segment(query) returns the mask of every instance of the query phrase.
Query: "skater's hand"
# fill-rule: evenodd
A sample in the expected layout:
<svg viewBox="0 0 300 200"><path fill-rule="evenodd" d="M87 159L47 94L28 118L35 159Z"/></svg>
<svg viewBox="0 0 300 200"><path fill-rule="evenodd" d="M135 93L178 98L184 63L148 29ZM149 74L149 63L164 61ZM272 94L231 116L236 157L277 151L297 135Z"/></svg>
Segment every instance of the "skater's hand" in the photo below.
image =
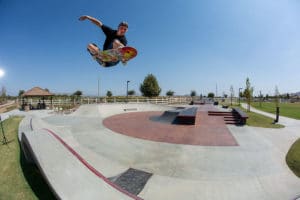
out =
<svg viewBox="0 0 300 200"><path fill-rule="evenodd" d="M88 19L89 20L96 25L100 27L102 27L103 23L99 20L90 16L86 15L84 15L78 18L80 19L78 20L82 21Z"/></svg>
<svg viewBox="0 0 300 200"><path fill-rule="evenodd" d="M84 15L85 16L82 16L78 19L81 21L88 19L88 16Z"/></svg>
<svg viewBox="0 0 300 200"><path fill-rule="evenodd" d="M121 61L124 66L127 65L127 60L123 59Z"/></svg>

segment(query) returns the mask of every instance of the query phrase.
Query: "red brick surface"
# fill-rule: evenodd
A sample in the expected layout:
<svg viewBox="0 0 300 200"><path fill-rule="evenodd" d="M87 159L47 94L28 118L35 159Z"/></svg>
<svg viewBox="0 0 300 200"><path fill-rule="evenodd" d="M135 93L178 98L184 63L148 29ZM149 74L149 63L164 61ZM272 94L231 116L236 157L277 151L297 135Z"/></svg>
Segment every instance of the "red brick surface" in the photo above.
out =
<svg viewBox="0 0 300 200"><path fill-rule="evenodd" d="M238 144L226 126L222 116L209 116L207 111L197 111L196 121L195 125L180 125L152 120L159 117L164 112L135 112L116 115L104 119L103 125L115 132L129 136L147 140L178 144L200 145L207 146L236 146Z"/></svg>

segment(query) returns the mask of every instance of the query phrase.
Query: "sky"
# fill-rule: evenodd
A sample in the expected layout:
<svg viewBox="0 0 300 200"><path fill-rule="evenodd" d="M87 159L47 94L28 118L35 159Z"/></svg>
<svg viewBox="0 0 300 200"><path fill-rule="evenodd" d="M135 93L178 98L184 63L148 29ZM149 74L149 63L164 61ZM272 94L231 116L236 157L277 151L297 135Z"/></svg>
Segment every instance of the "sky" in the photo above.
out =
<svg viewBox="0 0 300 200"><path fill-rule="evenodd" d="M161 95L165 95L168 90L174 91L176 95L189 95L193 89L199 95L207 95L210 91L218 95L229 94L232 87L237 97L239 88L245 88L246 78L250 79L251 85L254 89L254 95L263 94L274 95L276 85L280 93L300 92L300 0L245 0L241 1L233 0L150 0L80 0L76 1L46 0L0 0L0 69L5 70L5 75L0 78L0 86L5 88L8 95L18 95L20 90L28 90L36 86L48 89L52 92L60 94L71 94L78 90L82 91L84 95L98 95L105 96L108 89L115 95L126 95L126 82L129 80L129 90L133 90L139 95L139 88L145 77L149 74L154 74L162 90ZM125 66L119 65L109 68L104 68L94 61L86 50L87 43L95 43L102 47L105 38L101 29L88 21L78 21L80 15L90 15L100 20L104 24L114 28L122 21L128 21L129 27L127 34L128 46L135 47L138 51L138 55Z"/></svg>

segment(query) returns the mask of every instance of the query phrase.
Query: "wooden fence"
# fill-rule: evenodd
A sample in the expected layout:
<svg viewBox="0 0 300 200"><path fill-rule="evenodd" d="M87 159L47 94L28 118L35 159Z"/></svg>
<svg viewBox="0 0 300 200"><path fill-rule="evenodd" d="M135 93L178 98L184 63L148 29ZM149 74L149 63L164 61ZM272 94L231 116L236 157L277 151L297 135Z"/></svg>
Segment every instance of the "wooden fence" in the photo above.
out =
<svg viewBox="0 0 300 200"><path fill-rule="evenodd" d="M171 97L165 97L165 96L154 98L149 98L138 96L129 96L128 98L125 96L118 97L92 97L70 98L53 98L52 100L48 99L43 100L36 98L19 99L15 100L21 105L24 103L27 105L37 106L40 103L45 103L48 108L51 105L55 107L60 107L72 105L90 104L109 103L142 103L165 104L189 104L192 102L190 101L199 102L212 103L218 101L222 105L238 104L241 100L241 102L246 100L244 98L232 97L234 98L227 97L229 98L216 97L212 99L208 98L204 98L200 99L199 97L179 96ZM280 99L280 103L286 103L291 102L291 99L288 100L284 99ZM252 101L261 101L261 99L257 98L253 98ZM270 102L274 100L271 98Z"/></svg>
<svg viewBox="0 0 300 200"><path fill-rule="evenodd" d="M109 103L143 103L164 104L187 104L191 102L193 98L184 96L182 97L159 97L155 98L135 97L103 97L99 98L95 97L84 97L76 99L68 98L53 99L51 100L49 99L41 100L37 98L28 98L24 100L18 99L16 100L21 104L33 105L31 106L37 105L41 103L45 103L48 106L52 105L55 106L73 105L80 104L88 104Z"/></svg>

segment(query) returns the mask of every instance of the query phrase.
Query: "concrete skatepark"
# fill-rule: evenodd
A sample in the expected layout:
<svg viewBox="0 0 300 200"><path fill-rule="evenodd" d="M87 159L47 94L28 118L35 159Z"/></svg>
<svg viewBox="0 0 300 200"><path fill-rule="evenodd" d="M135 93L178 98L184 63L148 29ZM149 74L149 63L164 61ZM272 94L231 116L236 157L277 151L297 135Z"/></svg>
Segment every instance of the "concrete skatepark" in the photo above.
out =
<svg viewBox="0 0 300 200"><path fill-rule="evenodd" d="M199 122L195 125L190 126L174 125L158 119L164 111L176 109L170 106L149 104L99 104L97 105L83 105L73 113L68 115L61 115L37 111L28 112L19 127L19 138L27 159L37 165L56 196L60 199L166 199L247 200L257 199L270 200L297 199L300 194L300 179L293 174L286 164L285 157L288 150L295 140L300 137L300 121L282 117L279 122L286 127L282 129L270 129L245 126L226 125L221 123L214 123L216 119L210 122L204 123L207 110L212 109L211 105L199 105ZM194 131L194 136L200 135L195 144L189 137L189 131ZM265 115L273 115L257 111ZM144 137L144 132L150 134Z"/></svg>

